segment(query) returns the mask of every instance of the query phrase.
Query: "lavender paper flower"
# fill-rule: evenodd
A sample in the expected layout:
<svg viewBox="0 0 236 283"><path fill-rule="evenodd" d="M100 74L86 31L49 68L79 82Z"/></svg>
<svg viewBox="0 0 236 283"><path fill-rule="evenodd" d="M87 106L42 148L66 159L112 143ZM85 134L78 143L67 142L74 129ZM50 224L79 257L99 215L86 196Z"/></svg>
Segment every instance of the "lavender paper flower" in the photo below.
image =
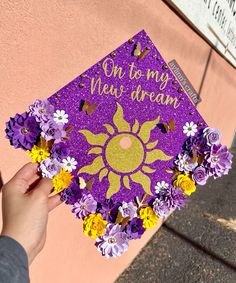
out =
<svg viewBox="0 0 236 283"><path fill-rule="evenodd" d="M175 160L175 164L177 165L179 171L182 172L186 173L186 174L193 171L195 167L199 164L197 162L193 162L192 159L187 152L183 152L185 153L178 154L178 158Z"/></svg>
<svg viewBox="0 0 236 283"><path fill-rule="evenodd" d="M114 225L112 224L108 224L106 228L106 233L102 236L97 239L95 244L97 247L98 251L102 253L102 255L108 257L106 258L121 256L128 248L128 238L125 232L122 231L122 227L118 224Z"/></svg>
<svg viewBox="0 0 236 283"><path fill-rule="evenodd" d="M214 128L213 128L208 127L203 130L203 136L206 140L208 145L210 146L214 144L219 144L221 136L221 134L219 130Z"/></svg>
<svg viewBox="0 0 236 283"><path fill-rule="evenodd" d="M143 220L139 218L133 218L126 226L126 233L128 237L128 239L137 239L141 238L142 234L145 232L145 228L143 226Z"/></svg>
<svg viewBox="0 0 236 283"><path fill-rule="evenodd" d="M60 193L61 199L61 200L67 204L74 205L82 196L81 191L78 184L77 178L73 178L73 182L72 183L68 188L64 190Z"/></svg>
<svg viewBox="0 0 236 283"><path fill-rule="evenodd" d="M6 127L5 132L6 132L6 136L10 141L11 145L12 145L16 148L21 148L25 150L31 150L34 145L39 137L40 133L40 129L39 126L34 117L30 117L28 113L24 112L23 114L16 114L14 118L10 118L10 120L6 123Z"/></svg>
<svg viewBox="0 0 236 283"><path fill-rule="evenodd" d="M132 202L126 203L128 202L122 202L122 204L119 208L119 210L123 218L129 217L130 220L134 219L133 218L137 216L137 208Z"/></svg>
<svg viewBox="0 0 236 283"><path fill-rule="evenodd" d="M207 180L209 176L208 175L205 168L202 166L200 166L196 168L193 173L192 177L195 182L200 185L205 185Z"/></svg>
<svg viewBox="0 0 236 283"><path fill-rule="evenodd" d="M64 125L62 124L58 124L53 121L49 121L45 123L41 123L41 130L42 128L41 136L47 141L54 139L54 143L58 143L62 141L66 137L66 133L64 129L63 128Z"/></svg>
<svg viewBox="0 0 236 283"><path fill-rule="evenodd" d="M41 172L43 177L51 178L51 179L56 175L58 174L61 168L61 164L60 163L57 159L53 158L48 158L44 160L40 163L39 169Z"/></svg>
<svg viewBox="0 0 236 283"><path fill-rule="evenodd" d="M118 212L118 208L120 207L121 203L115 203L111 200L113 199L106 199L105 201L101 203L98 209L98 212L102 214L104 220L106 220L114 223L116 220Z"/></svg>
<svg viewBox="0 0 236 283"><path fill-rule="evenodd" d="M91 213L95 213L97 208L97 203L96 201L91 194L87 194L89 195L84 195L78 202L74 203L72 210L73 213L79 218L83 218Z"/></svg>
<svg viewBox="0 0 236 283"><path fill-rule="evenodd" d="M51 155L52 157L57 159L57 160L61 161L69 155L69 150L68 146L64 143L62 142L58 142L60 143L53 144L51 151Z"/></svg>
<svg viewBox="0 0 236 283"><path fill-rule="evenodd" d="M49 103L49 101L45 100L36 100L33 104L29 106L29 110L30 116L34 116L37 122L41 123L42 122L46 122L53 118L54 106Z"/></svg>
<svg viewBox="0 0 236 283"><path fill-rule="evenodd" d="M224 175L227 175L232 166L232 161L233 155L228 151L227 147L220 144L214 144L209 152L207 152L204 160L203 164L208 170L208 172L209 176L213 176L214 178L215 179Z"/></svg>
<svg viewBox="0 0 236 283"><path fill-rule="evenodd" d="M166 216L172 209L184 207L186 202L187 202L187 198L186 195L184 195L183 191L178 189L171 186L170 185L167 189L159 194L158 198L156 198L152 205L153 207L154 212L160 217Z"/></svg>

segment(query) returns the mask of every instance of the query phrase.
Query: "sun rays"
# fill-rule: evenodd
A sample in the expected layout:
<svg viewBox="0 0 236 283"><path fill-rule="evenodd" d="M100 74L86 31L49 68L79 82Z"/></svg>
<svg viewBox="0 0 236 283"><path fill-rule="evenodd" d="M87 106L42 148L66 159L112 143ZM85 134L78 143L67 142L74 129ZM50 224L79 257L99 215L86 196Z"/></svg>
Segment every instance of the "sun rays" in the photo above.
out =
<svg viewBox="0 0 236 283"><path fill-rule="evenodd" d="M88 130L79 130L78 132L82 134L90 145L93 146L87 153L97 155L93 160L91 164L85 166L79 169L78 174L85 173L92 175L98 175L100 183L106 176L110 185L109 186L106 195L107 200L114 194L118 192L123 184L127 189L131 189L130 181L132 181L141 185L146 194L152 195L151 188L151 182L150 177L146 174L152 174L158 169L147 166L158 160L168 161L174 156L169 156L159 149L156 148L158 141L153 142L149 142L151 133L160 120L160 115L154 121L147 121L140 125L136 119L132 127L124 118L123 110L120 104L116 103L117 108L113 118L113 122L114 126L110 124L105 124L103 125L107 133L103 133L95 134Z"/></svg>

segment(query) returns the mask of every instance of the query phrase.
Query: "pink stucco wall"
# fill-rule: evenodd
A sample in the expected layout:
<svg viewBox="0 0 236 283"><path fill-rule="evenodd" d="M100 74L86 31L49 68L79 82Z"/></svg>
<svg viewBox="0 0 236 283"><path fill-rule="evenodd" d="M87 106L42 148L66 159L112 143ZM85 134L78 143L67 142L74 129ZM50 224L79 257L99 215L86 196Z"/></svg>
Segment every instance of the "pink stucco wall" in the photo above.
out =
<svg viewBox="0 0 236 283"><path fill-rule="evenodd" d="M10 178L15 171L30 159L21 151L12 149L4 138L4 123L12 115L23 112L29 104L37 98L46 98L141 29L145 29L168 62L175 57L197 90L199 89L210 48L205 42L161 1L127 0L116 1L106 0L99 1L57 0L38 0L32 1L20 0L10 1L0 1L0 107L1 111L0 120L1 139L0 154L0 168L4 182ZM155 230L149 232L139 241L132 243L128 253L119 259L109 261L99 256L93 245L93 241L81 234L81 221L75 220L66 206L62 205L50 215L47 244L43 251L31 266L31 283L100 282L113 282L149 239ZM213 52L201 94L202 102L199 106L200 111L210 125L219 127L223 133L223 142L230 147L236 124L236 116L234 112L236 101L236 70L232 67L214 51Z"/></svg>

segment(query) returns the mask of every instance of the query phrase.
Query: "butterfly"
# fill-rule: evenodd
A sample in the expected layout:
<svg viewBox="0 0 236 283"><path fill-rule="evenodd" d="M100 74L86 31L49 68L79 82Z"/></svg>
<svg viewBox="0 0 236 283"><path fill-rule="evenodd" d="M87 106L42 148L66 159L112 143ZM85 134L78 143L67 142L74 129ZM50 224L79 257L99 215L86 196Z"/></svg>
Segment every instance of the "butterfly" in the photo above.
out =
<svg viewBox="0 0 236 283"><path fill-rule="evenodd" d="M150 51L150 49L151 48L147 47L143 50L141 50L142 46L141 48L141 43L139 42L137 42L136 46L135 44L135 49L133 51L133 55L138 57L138 60L140 60L144 58Z"/></svg>
<svg viewBox="0 0 236 283"><path fill-rule="evenodd" d="M175 124L174 119L172 119L168 122L170 123L162 123L162 124L164 128L166 133L168 133L171 129L172 132L175 131Z"/></svg>
<svg viewBox="0 0 236 283"><path fill-rule="evenodd" d="M95 104L90 104L90 106L87 99L84 100L81 101L80 109L78 110L83 111L85 111L88 115L93 113L93 112L97 107L97 105Z"/></svg>
<svg viewBox="0 0 236 283"><path fill-rule="evenodd" d="M94 180L93 178L89 179L86 183L84 179L85 178L79 177L79 185L80 189L84 189L91 190Z"/></svg>

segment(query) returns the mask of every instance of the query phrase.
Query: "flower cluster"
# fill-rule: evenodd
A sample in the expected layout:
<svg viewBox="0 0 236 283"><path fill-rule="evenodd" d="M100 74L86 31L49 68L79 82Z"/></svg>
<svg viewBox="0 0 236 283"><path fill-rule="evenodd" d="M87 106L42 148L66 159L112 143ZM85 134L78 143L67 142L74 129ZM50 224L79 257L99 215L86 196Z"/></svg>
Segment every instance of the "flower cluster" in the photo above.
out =
<svg viewBox="0 0 236 283"><path fill-rule="evenodd" d="M67 188L72 189L69 187L72 183L73 176L71 172L76 169L77 161L69 155L69 150L65 143L68 137L66 124L68 123L68 114L66 114L64 110L55 110L53 105L47 100L36 100L33 104L29 106L29 111L22 114L17 114L6 123L6 136L10 141L11 144L16 148L21 148L27 151L27 154L31 157L32 161L39 163L39 170L43 177L52 178L55 193L61 192ZM79 186L77 186L77 190L79 190Z"/></svg>
<svg viewBox="0 0 236 283"><path fill-rule="evenodd" d="M183 132L187 137L182 150L174 160L173 167L168 169L168 173L173 173L173 178L171 182L167 180L158 180L151 190L155 196L143 195L141 200L137 197L132 201L116 202L109 198L99 202L95 199L86 182L81 176L74 177L73 173L77 166L77 160L71 156L66 141L69 137L68 133L71 127L66 126L69 122L69 115L63 110L55 109L48 100L37 100L29 107L29 111L22 114L17 114L6 123L6 136L14 147L24 149L34 162L39 163L39 170L43 176L52 179L54 193L60 193L61 200L72 207L72 212L77 219L82 219L84 234L96 240L95 244L99 252L108 258L120 256L128 249L129 241L139 239L146 230L154 228L158 225L159 218L168 216L175 209L179 209L185 206L189 197L196 189L196 185L205 185L207 180L211 176L217 178L227 174L232 165L232 155L225 146L220 144L220 132L216 129L208 127L199 131L195 122L187 122L183 127Z"/></svg>

